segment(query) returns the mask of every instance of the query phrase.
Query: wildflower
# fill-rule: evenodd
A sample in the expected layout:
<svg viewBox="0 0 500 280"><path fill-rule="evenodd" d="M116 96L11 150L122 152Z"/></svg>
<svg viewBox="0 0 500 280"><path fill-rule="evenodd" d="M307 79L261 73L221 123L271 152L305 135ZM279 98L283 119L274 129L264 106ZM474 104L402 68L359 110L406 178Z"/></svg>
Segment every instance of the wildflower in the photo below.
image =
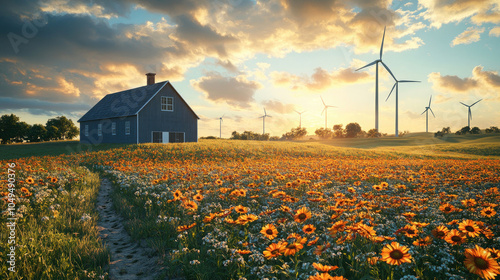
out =
<svg viewBox="0 0 500 280"><path fill-rule="evenodd" d="M466 249L465 252L466 259L464 263L469 272L476 274L485 279L495 279L496 275L500 274L500 267L498 263L491 256L490 252L476 245L474 249Z"/></svg>
<svg viewBox="0 0 500 280"><path fill-rule="evenodd" d="M215 182L215 185L220 186L223 184L223 181L219 179L218 178Z"/></svg>
<svg viewBox="0 0 500 280"><path fill-rule="evenodd" d="M277 237L278 233L278 232L275 226L271 224L268 224L264 226L260 232L262 234L266 237L270 239L271 240Z"/></svg>
<svg viewBox="0 0 500 280"><path fill-rule="evenodd" d="M174 197L174 201L179 200L182 198L183 198L182 192L180 190L176 190L173 194Z"/></svg>
<svg viewBox="0 0 500 280"><path fill-rule="evenodd" d="M479 236L480 232L480 230L478 226L474 221L470 220L465 220L459 224L459 230L466 234L470 237L474 237Z"/></svg>
<svg viewBox="0 0 500 280"><path fill-rule="evenodd" d="M200 201L204 198L203 195L202 195L198 193L198 195L197 193L194 197L193 195L193 199L199 202Z"/></svg>
<svg viewBox="0 0 500 280"><path fill-rule="evenodd" d="M188 225L178 226L177 229L178 232L182 232L190 229L194 227L195 225L196 227L196 223L192 223L194 224Z"/></svg>
<svg viewBox="0 0 500 280"><path fill-rule="evenodd" d="M299 209L295 215L294 218L295 221L301 223L312 217L311 213L307 208L303 207L304 208Z"/></svg>
<svg viewBox="0 0 500 280"><path fill-rule="evenodd" d="M315 250L314 249L314 254L318 256L319 256L324 252L330 247L330 243L326 243L325 245L321 245L317 246Z"/></svg>
<svg viewBox="0 0 500 280"><path fill-rule="evenodd" d="M196 211L198 208L198 204L197 206L196 202L190 200L186 200L183 204L183 206L187 209L192 211Z"/></svg>
<svg viewBox="0 0 500 280"><path fill-rule="evenodd" d="M92 219L91 216L85 213L84 213L81 218L80 221L84 222L88 221Z"/></svg>
<svg viewBox="0 0 500 280"><path fill-rule="evenodd" d="M413 242L413 245L418 246L427 246L431 244L432 242L431 238L428 236L424 238L421 238Z"/></svg>
<svg viewBox="0 0 500 280"><path fill-rule="evenodd" d="M489 248L488 251L489 249L490 254L493 259L497 259L500 258L500 250L493 248Z"/></svg>
<svg viewBox="0 0 500 280"><path fill-rule="evenodd" d="M466 240L466 236L461 232L455 229L449 231L445 238L445 241L449 243L454 245L458 245L464 243Z"/></svg>
<svg viewBox="0 0 500 280"><path fill-rule="evenodd" d="M58 182L58 178L54 177L51 177L50 179L51 183L57 183Z"/></svg>
<svg viewBox="0 0 500 280"><path fill-rule="evenodd" d="M408 247L402 246L400 244L396 242L392 242L391 244L387 244L382 250L382 260L392 265L400 265L407 262L410 263L412 258L410 254L408 253L409 249Z"/></svg>
<svg viewBox="0 0 500 280"><path fill-rule="evenodd" d="M451 213L451 212L456 211L456 208L452 205L448 203L446 203L444 204L439 207L440 210L446 214Z"/></svg>
<svg viewBox="0 0 500 280"><path fill-rule="evenodd" d="M338 268L338 266L323 265L319 263L313 263L312 266L316 269L322 272L327 272L332 271Z"/></svg>
<svg viewBox="0 0 500 280"><path fill-rule="evenodd" d="M492 217L496 214L496 212L492 207L489 207L485 208L481 210L481 214L482 216L491 218Z"/></svg>
<svg viewBox="0 0 500 280"><path fill-rule="evenodd" d="M327 228L329 232L329 234L333 236L335 233L344 231L345 227L347 224L347 222L345 221L338 221L334 224L333 224L331 228Z"/></svg>
<svg viewBox="0 0 500 280"><path fill-rule="evenodd" d="M281 256L285 250L286 242L281 242L277 243L273 243L267 247L265 251L263 252L264 256L268 259L273 258L279 256Z"/></svg>
<svg viewBox="0 0 500 280"><path fill-rule="evenodd" d="M298 242L293 242L295 243L288 244L285 248L285 256L294 255L300 250L304 247L303 246L302 244Z"/></svg>
<svg viewBox="0 0 500 280"><path fill-rule="evenodd" d="M415 226L411 225L405 225L405 226L397 231L396 230L396 234L401 232L406 236L410 238L414 238L414 237L418 236L418 230Z"/></svg>
<svg viewBox="0 0 500 280"><path fill-rule="evenodd" d="M34 182L34 179L32 177L28 177L26 180L26 183L31 184L35 183Z"/></svg>
<svg viewBox="0 0 500 280"><path fill-rule="evenodd" d="M244 214L248 212L248 208L241 205L239 205L234 208L234 209L237 213Z"/></svg>
<svg viewBox="0 0 500 280"><path fill-rule="evenodd" d="M311 234L315 232L316 228L311 224L307 225L306 225L302 228L303 232L307 234Z"/></svg>
<svg viewBox="0 0 500 280"><path fill-rule="evenodd" d="M368 257L367 260L370 265L376 265L379 259L380 258L375 256L373 257Z"/></svg>

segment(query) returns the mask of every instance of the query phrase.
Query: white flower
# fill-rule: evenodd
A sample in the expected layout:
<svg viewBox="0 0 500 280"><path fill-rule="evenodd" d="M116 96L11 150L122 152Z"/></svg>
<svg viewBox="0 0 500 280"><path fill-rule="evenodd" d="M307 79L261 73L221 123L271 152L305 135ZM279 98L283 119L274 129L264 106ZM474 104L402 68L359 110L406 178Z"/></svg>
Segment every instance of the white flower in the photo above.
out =
<svg viewBox="0 0 500 280"><path fill-rule="evenodd" d="M80 221L85 222L92 219L93 218L89 215L85 213L84 213L81 218Z"/></svg>

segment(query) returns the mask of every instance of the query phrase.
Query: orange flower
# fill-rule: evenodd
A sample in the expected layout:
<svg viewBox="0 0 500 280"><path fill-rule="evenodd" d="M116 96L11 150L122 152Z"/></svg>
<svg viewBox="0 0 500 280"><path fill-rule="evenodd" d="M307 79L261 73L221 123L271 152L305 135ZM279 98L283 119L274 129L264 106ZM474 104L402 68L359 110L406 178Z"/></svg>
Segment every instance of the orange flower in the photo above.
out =
<svg viewBox="0 0 500 280"><path fill-rule="evenodd" d="M277 237L278 233L278 232L275 226L271 224L267 224L267 225L261 228L263 229L259 232L262 234L266 237L270 239L271 240Z"/></svg>
<svg viewBox="0 0 500 280"><path fill-rule="evenodd" d="M237 213L244 214L248 212L248 208L241 205L239 205L234 208L234 209Z"/></svg>
<svg viewBox="0 0 500 280"><path fill-rule="evenodd" d="M333 224L331 228L328 228L329 233L330 235L334 235L335 233L344 231L345 228L348 222L340 220L342 221L337 221L337 222Z"/></svg>
<svg viewBox="0 0 500 280"><path fill-rule="evenodd" d="M198 208L198 204L197 206L196 202L190 200L186 200L185 202L184 200L183 206L187 209L192 211L196 211Z"/></svg>
<svg viewBox="0 0 500 280"><path fill-rule="evenodd" d="M295 213L294 219L296 222L300 222L301 223L312 217L311 213L307 208L303 207L304 208L299 209L296 214Z"/></svg>
<svg viewBox="0 0 500 280"><path fill-rule="evenodd" d="M31 184L35 183L34 182L34 179L32 177L28 177L26 180L26 183Z"/></svg>
<svg viewBox="0 0 500 280"><path fill-rule="evenodd" d="M182 232L188 230L192 228L197 224L195 223L194 223L190 225L185 225L177 227L177 231L180 232Z"/></svg>
<svg viewBox="0 0 500 280"><path fill-rule="evenodd" d="M332 271L338 268L338 266L323 265L319 263L313 263L312 266L316 269L322 272L327 272Z"/></svg>
<svg viewBox="0 0 500 280"><path fill-rule="evenodd" d="M444 203L446 204L442 204L439 208L440 210L446 214L450 213L456 210L456 208L452 205L448 203Z"/></svg>
<svg viewBox="0 0 500 280"><path fill-rule="evenodd" d="M395 242L390 243L392 244L387 244L382 250L381 257L382 255L382 261L384 261L391 265L400 265L403 263L410 263L411 261L411 256L408 252L409 248L402 246L399 243Z"/></svg>
<svg viewBox="0 0 500 280"><path fill-rule="evenodd" d="M413 242L413 245L418 246L427 246L431 244L432 242L431 238L428 236L424 238L421 238Z"/></svg>
<svg viewBox="0 0 500 280"><path fill-rule="evenodd" d="M198 193L199 194L197 194L194 196L193 197L194 200L199 201L200 201L204 198L203 195L202 195Z"/></svg>
<svg viewBox="0 0 500 280"><path fill-rule="evenodd" d="M285 248L285 256L294 255L303 248L303 246L302 244L298 242L293 242L295 243L288 244Z"/></svg>
<svg viewBox="0 0 500 280"><path fill-rule="evenodd" d="M316 228L311 224L307 225L306 225L302 228L303 232L307 234L311 234L315 232Z"/></svg>
<svg viewBox="0 0 500 280"><path fill-rule="evenodd" d="M470 237L478 237L481 231L478 226L474 221L470 220L465 220L459 224L459 230L466 234Z"/></svg>
<svg viewBox="0 0 500 280"><path fill-rule="evenodd" d="M500 274L500 267L498 263L492 258L489 251L482 248L476 245L474 249L466 249L465 252L466 259L464 263L469 272L476 274L485 279L495 279L496 275Z"/></svg>
<svg viewBox="0 0 500 280"><path fill-rule="evenodd" d="M453 230L449 231L445 238L445 241L449 243L454 245L458 245L464 243L466 240L466 236L461 232L455 229L451 229Z"/></svg>
<svg viewBox="0 0 500 280"><path fill-rule="evenodd" d="M265 251L263 252L264 256L268 259L280 256L285 252L286 242L281 242L277 243L273 243L267 247Z"/></svg>
<svg viewBox="0 0 500 280"><path fill-rule="evenodd" d="M481 210L481 215L485 217L489 217L489 218L494 216L496 213L496 212L492 207L488 207Z"/></svg>

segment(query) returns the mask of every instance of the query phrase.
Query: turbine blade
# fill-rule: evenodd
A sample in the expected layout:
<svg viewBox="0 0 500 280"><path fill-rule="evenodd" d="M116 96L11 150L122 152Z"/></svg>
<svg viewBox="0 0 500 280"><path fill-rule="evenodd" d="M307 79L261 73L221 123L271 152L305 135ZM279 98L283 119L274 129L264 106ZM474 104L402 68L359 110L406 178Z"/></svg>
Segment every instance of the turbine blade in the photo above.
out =
<svg viewBox="0 0 500 280"><path fill-rule="evenodd" d="M388 100L393 91L397 84L397 82L395 83L394 84L390 92L390 93L386 99L386 102Z"/></svg>
<svg viewBox="0 0 500 280"><path fill-rule="evenodd" d="M421 81L407 80L401 80L398 82L421 82Z"/></svg>
<svg viewBox="0 0 500 280"><path fill-rule="evenodd" d="M426 107L426 111L425 109L421 115L423 115L428 109Z"/></svg>
<svg viewBox="0 0 500 280"><path fill-rule="evenodd" d="M265 107L263 108L264 110L266 116L267 114Z"/></svg>
<svg viewBox="0 0 500 280"><path fill-rule="evenodd" d="M429 104L429 108L431 104L432 95L430 97Z"/></svg>
<svg viewBox="0 0 500 280"><path fill-rule="evenodd" d="M325 105L325 108L322 110L321 115L323 115L323 114L327 108Z"/></svg>
<svg viewBox="0 0 500 280"><path fill-rule="evenodd" d="M435 116L431 108L429 106L429 109L434 117L435 119Z"/></svg>
<svg viewBox="0 0 500 280"><path fill-rule="evenodd" d="M471 105L471 107L481 101L483 99L481 99L477 101Z"/></svg>
<svg viewBox="0 0 500 280"><path fill-rule="evenodd" d="M393 74L386 64L384 62L380 61L386 70L388 71L395 81L398 81Z"/></svg>
<svg viewBox="0 0 500 280"><path fill-rule="evenodd" d="M469 107L469 105L467 105L461 102L458 102L467 107Z"/></svg>
<svg viewBox="0 0 500 280"><path fill-rule="evenodd" d="M375 64L380 60L376 60L362 67L355 70L356 71L357 71L370 66Z"/></svg>
<svg viewBox="0 0 500 280"><path fill-rule="evenodd" d="M323 104L324 104L325 107L326 105L322 97L322 96L320 96L321 99Z"/></svg>
<svg viewBox="0 0 500 280"><path fill-rule="evenodd" d="M470 120L472 120L472 115L470 107L469 108L468 112L469 114Z"/></svg>
<svg viewBox="0 0 500 280"><path fill-rule="evenodd" d="M380 60L382 60L383 47L385 35L386 27L384 27L383 39L382 40L380 51Z"/></svg>

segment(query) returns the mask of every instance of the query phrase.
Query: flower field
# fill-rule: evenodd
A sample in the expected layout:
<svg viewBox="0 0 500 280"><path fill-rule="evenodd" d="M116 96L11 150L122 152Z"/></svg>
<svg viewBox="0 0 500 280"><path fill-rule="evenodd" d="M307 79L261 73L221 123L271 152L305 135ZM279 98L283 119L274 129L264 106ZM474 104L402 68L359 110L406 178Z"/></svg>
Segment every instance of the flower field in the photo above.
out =
<svg viewBox="0 0 500 280"><path fill-rule="evenodd" d="M167 276L191 279L493 279L499 279L500 225L499 207L500 159L448 159L333 147L311 143L276 143L225 141L203 141L197 144L135 145L117 149L62 156L50 160L60 160L60 166L85 166L110 178L115 183L114 204L127 221L126 227L133 238L145 240L163 258L159 266ZM77 199L76 195L86 189L78 187L86 176L71 172L87 170L82 168L59 170L51 169L59 180L55 185L47 181L47 173L26 173L36 182L45 183L29 187L30 196L20 204L27 205L23 223L34 221L40 226L57 218L51 218L55 210L59 211L59 220L64 206L50 208L59 198ZM81 212L66 218L80 227L97 219L94 212L85 210L89 217L85 222ZM53 190L41 205L37 201L48 188ZM68 233L80 231L72 228L64 231ZM95 268L96 273L105 277L101 270ZM61 186L69 195L61 195ZM107 255L103 250L96 253Z"/></svg>

